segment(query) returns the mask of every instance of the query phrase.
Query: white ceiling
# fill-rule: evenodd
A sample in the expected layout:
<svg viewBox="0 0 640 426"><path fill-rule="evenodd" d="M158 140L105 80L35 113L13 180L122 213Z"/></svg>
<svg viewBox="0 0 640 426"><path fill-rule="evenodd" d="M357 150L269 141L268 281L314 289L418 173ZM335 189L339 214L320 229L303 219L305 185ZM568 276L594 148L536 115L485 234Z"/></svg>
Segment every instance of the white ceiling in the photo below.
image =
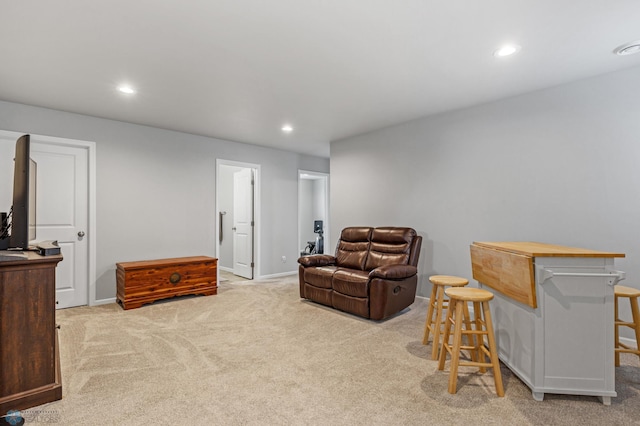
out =
<svg viewBox="0 0 640 426"><path fill-rule="evenodd" d="M431 114L470 106L625 68L640 65L640 54L623 57L611 53L618 45L640 39L640 0L397 0L120 0L98 1L74 0L0 0L0 100L22 103L321 156L329 156L329 142ZM507 41L522 45L520 54L498 60L491 52ZM126 82L139 90L135 96L121 95L115 87ZM280 129L287 122L295 130L285 135Z"/></svg>

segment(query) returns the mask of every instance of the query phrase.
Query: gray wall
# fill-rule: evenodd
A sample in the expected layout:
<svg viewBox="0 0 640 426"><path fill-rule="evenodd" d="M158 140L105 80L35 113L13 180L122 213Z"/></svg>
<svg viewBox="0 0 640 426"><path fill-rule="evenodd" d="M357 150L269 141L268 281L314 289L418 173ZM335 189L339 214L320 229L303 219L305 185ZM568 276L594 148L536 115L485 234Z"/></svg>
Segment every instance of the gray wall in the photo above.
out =
<svg viewBox="0 0 640 426"><path fill-rule="evenodd" d="M469 246L473 241L533 241L626 253L626 259L616 259L616 267L628 273L622 284L639 288L640 266L639 252L640 179L640 67L492 103L421 119L331 144L331 220L332 236L348 225L390 225L414 227L424 238L419 267L420 279L419 295L428 296L430 274L458 275L471 278Z"/></svg>
<svg viewBox="0 0 640 426"><path fill-rule="evenodd" d="M97 266L96 300L115 297L115 262L196 255L215 255L216 228L215 183L216 158L261 165L261 232L259 238L262 254L257 273L259 277L297 271L295 260L298 256L297 227L298 168L328 173L330 160L250 145L40 108L0 101L0 129L96 142L97 164ZM12 182L4 180L0 186L10 186ZM283 254L289 259L285 264L280 259Z"/></svg>

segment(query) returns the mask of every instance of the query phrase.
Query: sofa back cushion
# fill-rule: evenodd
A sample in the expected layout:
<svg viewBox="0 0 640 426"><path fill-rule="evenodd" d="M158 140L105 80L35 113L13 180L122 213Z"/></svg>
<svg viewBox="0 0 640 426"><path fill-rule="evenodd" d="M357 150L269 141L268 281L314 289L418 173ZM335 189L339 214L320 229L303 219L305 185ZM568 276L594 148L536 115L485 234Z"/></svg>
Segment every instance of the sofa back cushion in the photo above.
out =
<svg viewBox="0 0 640 426"><path fill-rule="evenodd" d="M360 270L364 270L370 243L370 236L373 228L367 227L350 227L343 229L336 250L336 266L341 267Z"/></svg>
<svg viewBox="0 0 640 426"><path fill-rule="evenodd" d="M412 244L417 235L415 230L411 228L393 227L382 227L373 229L371 237L371 242L368 255L366 259L365 270L369 271L384 265L396 264L407 265L410 259Z"/></svg>

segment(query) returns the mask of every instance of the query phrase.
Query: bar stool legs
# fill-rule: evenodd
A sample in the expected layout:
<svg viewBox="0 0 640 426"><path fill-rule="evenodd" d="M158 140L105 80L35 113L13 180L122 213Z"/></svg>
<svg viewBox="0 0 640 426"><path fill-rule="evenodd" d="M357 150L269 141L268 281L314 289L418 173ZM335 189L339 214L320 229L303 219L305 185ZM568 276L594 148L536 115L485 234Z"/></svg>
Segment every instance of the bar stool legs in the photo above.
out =
<svg viewBox="0 0 640 426"><path fill-rule="evenodd" d="M438 370L443 370L447 352L451 355L450 371L448 389L449 393L456 394L458 366L478 366L483 373L488 366L493 369L496 392L499 397L504 396L504 392L489 304L489 300L493 299L493 294L483 289L467 288L450 288L444 291L449 298L449 306L446 319L442 347L439 358ZM474 308L474 318L470 321L476 328L467 327L463 330L462 325L466 320L464 312L467 302L473 302ZM472 361L460 361L460 350L470 350ZM474 336L466 347L462 345L462 335ZM453 343L449 344L449 337L453 325ZM485 346L484 336L487 336L488 350ZM486 362L485 355L489 357L489 362Z"/></svg>
<svg viewBox="0 0 640 426"><path fill-rule="evenodd" d="M422 343L424 345L428 344L429 335L433 328L433 333L434 342L436 339L436 329L432 325L442 321L437 315L439 307L441 313L444 302L444 290L439 285L432 284L432 291L429 299L429 303ZM436 312L436 317L435 322L433 319L434 312ZM440 328L438 328L438 333L439 335Z"/></svg>
<svg viewBox="0 0 640 426"><path fill-rule="evenodd" d="M614 300L615 328L614 338L615 340L615 365L616 367L620 365L620 353L632 353L640 357L640 311L638 303L638 297L640 297L640 290L634 289L634 288L617 285L614 288ZM629 298L632 314L632 322L620 321L618 309L618 298L623 297ZM619 335L619 327L624 326L634 329L636 341L636 348L631 347L620 342Z"/></svg>
<svg viewBox="0 0 640 426"><path fill-rule="evenodd" d="M426 319L422 343L424 345L428 344L429 336L433 332L432 360L437 360L440 347L440 339L442 331L442 325L444 322L444 314L448 305L448 300L445 299L444 292L446 286L455 287L467 286L468 280L460 277L443 275L435 275L428 277L432 284L432 290L429 302L429 306Z"/></svg>

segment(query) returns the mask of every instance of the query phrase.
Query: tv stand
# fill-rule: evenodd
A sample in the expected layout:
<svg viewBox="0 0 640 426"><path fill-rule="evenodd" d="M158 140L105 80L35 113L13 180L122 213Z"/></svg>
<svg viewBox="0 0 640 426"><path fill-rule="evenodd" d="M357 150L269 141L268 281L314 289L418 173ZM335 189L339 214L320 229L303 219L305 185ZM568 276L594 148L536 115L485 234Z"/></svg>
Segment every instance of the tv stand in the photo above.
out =
<svg viewBox="0 0 640 426"><path fill-rule="evenodd" d="M0 250L0 262L9 261L13 261L23 259L28 259L27 255L21 251L5 250Z"/></svg>
<svg viewBox="0 0 640 426"><path fill-rule="evenodd" d="M57 332L55 321L55 269L62 256L41 256L32 252L24 252L25 257L0 262L0 413L4 414L11 410L21 410L54 401L62 398L62 389Z"/></svg>

